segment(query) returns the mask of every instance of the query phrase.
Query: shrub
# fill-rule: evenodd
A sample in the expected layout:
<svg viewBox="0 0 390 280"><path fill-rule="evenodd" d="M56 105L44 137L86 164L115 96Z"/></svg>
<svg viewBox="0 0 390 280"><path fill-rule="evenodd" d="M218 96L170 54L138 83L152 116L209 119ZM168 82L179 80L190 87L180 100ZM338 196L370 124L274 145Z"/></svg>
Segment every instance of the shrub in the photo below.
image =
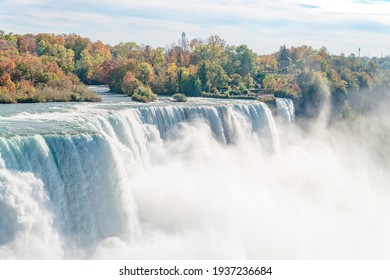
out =
<svg viewBox="0 0 390 280"><path fill-rule="evenodd" d="M97 102L101 101L101 97L98 95L92 92L82 84L74 85L69 84L67 87L57 87L51 86L44 84L40 84L36 89L36 93L18 101L19 102L70 102L68 101L77 102Z"/></svg>
<svg viewBox="0 0 390 280"><path fill-rule="evenodd" d="M157 95L153 93L151 89L148 87L140 86L135 90L133 95L132 96L132 100L146 103L149 102L156 100L157 96Z"/></svg>
<svg viewBox="0 0 390 280"><path fill-rule="evenodd" d="M180 102L186 102L187 100L187 99L186 95L185 95L181 93L177 93L172 96L175 100L175 101Z"/></svg>
<svg viewBox="0 0 390 280"><path fill-rule="evenodd" d="M17 102L14 94L8 92L4 90L0 87L0 103L15 103Z"/></svg>
<svg viewBox="0 0 390 280"><path fill-rule="evenodd" d="M134 74L128 71L123 79L121 88L124 94L126 94L130 96L134 94L135 90L139 87L143 85L142 84L139 80L135 78Z"/></svg>

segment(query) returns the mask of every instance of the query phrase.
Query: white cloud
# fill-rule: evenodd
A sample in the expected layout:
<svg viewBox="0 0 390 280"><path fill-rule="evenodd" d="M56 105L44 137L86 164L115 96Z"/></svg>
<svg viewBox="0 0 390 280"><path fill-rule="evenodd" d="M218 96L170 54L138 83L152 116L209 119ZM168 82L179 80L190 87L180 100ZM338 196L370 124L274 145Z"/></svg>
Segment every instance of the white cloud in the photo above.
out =
<svg viewBox="0 0 390 280"><path fill-rule="evenodd" d="M206 37L213 34L218 34L230 44L246 44L259 53L269 53L277 50L280 45L312 45L317 48L325 45L334 53L356 52L357 46L365 45L370 55L390 54L390 30L390 15L390 3L380 1L370 4L349 0L328 1L312 0L282 1L268 0L261 1L247 0L228 1L214 0L167 0L163 1L149 0L138 1L130 0L93 1L89 0L65 0L60 2L51 0L19 0L15 1L0 2L0 28L19 33L34 32L77 33L114 44L123 41L130 40L155 46L165 46L179 40L182 30L186 31L189 38L198 37Z"/></svg>

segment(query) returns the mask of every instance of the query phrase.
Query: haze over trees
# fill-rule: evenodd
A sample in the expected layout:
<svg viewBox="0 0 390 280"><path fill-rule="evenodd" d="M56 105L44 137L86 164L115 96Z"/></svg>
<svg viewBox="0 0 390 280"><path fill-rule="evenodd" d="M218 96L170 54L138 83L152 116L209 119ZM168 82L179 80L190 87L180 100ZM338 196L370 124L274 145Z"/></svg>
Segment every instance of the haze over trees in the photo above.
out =
<svg viewBox="0 0 390 280"><path fill-rule="evenodd" d="M130 42L122 42L115 46L110 46L99 41L94 42L75 34L52 34L22 35L0 32L0 99L4 102L56 101L56 95L68 93L66 100L83 100L88 95L80 81L85 84L107 84L114 92L123 93L145 102L153 100L156 94L171 95L181 92L187 96L204 96L230 98L255 98L272 95L292 98L297 108L297 112L308 117L317 116L320 105L329 99L335 115L346 116L348 112L364 109L359 100L368 95L374 99L376 95L371 93L390 88L390 57L374 58L330 54L325 47L317 50L309 46L290 47L282 46L275 53L267 55L259 55L245 45L233 46L229 45L217 35L204 39L194 39L188 42L185 49L174 44L166 48L155 48Z"/></svg>

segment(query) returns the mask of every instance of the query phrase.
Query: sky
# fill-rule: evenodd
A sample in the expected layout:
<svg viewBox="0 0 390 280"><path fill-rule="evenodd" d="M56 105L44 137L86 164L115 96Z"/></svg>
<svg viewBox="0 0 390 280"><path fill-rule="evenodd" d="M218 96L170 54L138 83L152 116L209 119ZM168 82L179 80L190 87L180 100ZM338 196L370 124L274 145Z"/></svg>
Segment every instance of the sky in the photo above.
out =
<svg viewBox="0 0 390 280"><path fill-rule="evenodd" d="M48 0L0 0L0 30L19 34L32 33L49 33L62 34L75 33L93 40L100 40L111 45L130 41L155 47L166 47L178 42L184 30L188 39L199 38L205 39L212 35L218 35L230 45L245 44L259 54L268 54L277 51L282 45L293 46L310 45L317 49L325 45L330 53L357 54L360 47L362 56L381 56L390 55L390 0L339 0L335 1L309 0L178 0L66 0L59 1Z"/></svg>

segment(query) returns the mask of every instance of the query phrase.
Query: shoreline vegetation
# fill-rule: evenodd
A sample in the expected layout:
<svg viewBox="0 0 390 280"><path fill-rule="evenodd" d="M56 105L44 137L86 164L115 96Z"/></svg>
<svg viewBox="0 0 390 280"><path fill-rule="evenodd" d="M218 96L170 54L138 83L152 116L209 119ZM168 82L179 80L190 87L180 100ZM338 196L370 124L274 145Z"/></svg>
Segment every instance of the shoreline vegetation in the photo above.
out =
<svg viewBox="0 0 390 280"><path fill-rule="evenodd" d="M282 46L271 55L259 55L245 45L235 46L229 45L217 35L204 39L193 39L181 45L174 44L165 48L155 48L130 42L122 42L112 47L100 41L95 42L75 34L29 34L21 35L0 31L0 103L75 101L101 101L100 96L91 92L85 85L107 84L112 92L127 94L137 101L148 102L156 99L157 95L171 95L180 94L180 102L191 96L218 98L241 99L255 99L266 102L273 102L276 97L284 97L293 99L297 115L307 118L317 117L324 102L330 102L332 115L338 118L353 118L387 97L390 86L390 56L380 58L359 57L353 54L347 55L331 55L324 46L317 50L309 46L288 47Z"/></svg>

